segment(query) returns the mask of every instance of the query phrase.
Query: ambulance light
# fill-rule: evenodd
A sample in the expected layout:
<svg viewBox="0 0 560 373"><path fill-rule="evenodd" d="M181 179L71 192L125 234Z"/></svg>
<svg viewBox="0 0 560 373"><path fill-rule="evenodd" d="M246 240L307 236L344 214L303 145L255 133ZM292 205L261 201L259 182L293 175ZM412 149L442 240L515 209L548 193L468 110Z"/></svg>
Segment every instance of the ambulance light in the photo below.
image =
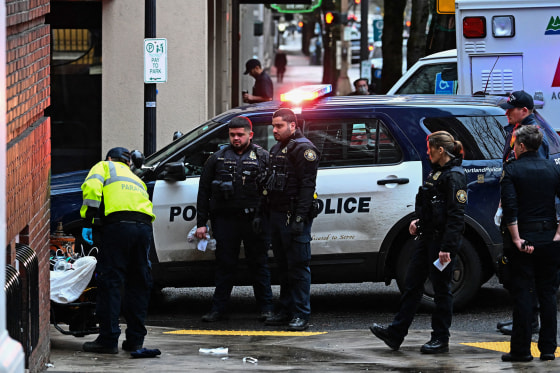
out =
<svg viewBox="0 0 560 373"><path fill-rule="evenodd" d="M513 16L494 16L492 19L492 32L494 37L499 38L513 37L515 34L515 21Z"/></svg>
<svg viewBox="0 0 560 373"><path fill-rule="evenodd" d="M482 38L486 37L486 21L485 17L467 17L463 18L463 36L466 38Z"/></svg>
<svg viewBox="0 0 560 373"><path fill-rule="evenodd" d="M323 84L319 85L311 85L299 87L292 90L288 92L281 94L281 101L288 102L299 103L303 101L308 101L316 99L329 93L332 91L332 86L329 84Z"/></svg>

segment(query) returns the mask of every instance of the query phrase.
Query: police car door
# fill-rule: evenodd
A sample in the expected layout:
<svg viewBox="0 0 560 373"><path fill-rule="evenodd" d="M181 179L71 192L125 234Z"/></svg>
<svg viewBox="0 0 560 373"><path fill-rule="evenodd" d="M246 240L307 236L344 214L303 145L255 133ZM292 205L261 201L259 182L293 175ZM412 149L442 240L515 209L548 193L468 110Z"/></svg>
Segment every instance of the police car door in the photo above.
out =
<svg viewBox="0 0 560 373"><path fill-rule="evenodd" d="M187 165L187 178L183 181L171 181L159 180L155 183L153 195L154 212L157 218L154 224L154 240L159 262L188 262L215 259L213 250L200 251L197 240L188 241L188 235L196 226L198 183L205 162L208 157L223 146L229 144L227 123L223 123L216 130L196 138L184 148L177 152L171 159L175 161L179 160ZM259 116L255 115L249 116L253 122L254 142L266 148L275 143L272 133L271 123L272 113Z"/></svg>
<svg viewBox="0 0 560 373"><path fill-rule="evenodd" d="M153 192L153 207L156 218L154 225L154 240L159 262L175 262L205 260L211 260L215 257L212 250L202 251L198 249L196 240L188 241L187 237L189 232L196 226L196 207L199 179L206 159L223 146L229 144L227 126L223 124L213 131L196 138L179 151L169 160L182 162L186 165L187 177L185 181L174 181L156 180Z"/></svg>
<svg viewBox="0 0 560 373"><path fill-rule="evenodd" d="M365 253L378 252L382 242L390 229L401 219L414 210L415 195L422 182L422 166L417 154L401 131L393 125L391 120L381 114L378 118L348 119L332 119L333 113L310 112L305 119L304 133L317 147L321 155L317 183L317 190L320 201L320 212L312 227L313 255Z"/></svg>

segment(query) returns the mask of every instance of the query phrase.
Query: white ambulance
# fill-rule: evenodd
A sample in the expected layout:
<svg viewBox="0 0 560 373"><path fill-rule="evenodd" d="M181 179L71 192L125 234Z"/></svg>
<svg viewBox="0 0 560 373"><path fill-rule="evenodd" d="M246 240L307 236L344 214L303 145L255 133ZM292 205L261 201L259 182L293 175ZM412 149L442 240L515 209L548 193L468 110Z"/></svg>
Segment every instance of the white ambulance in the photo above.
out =
<svg viewBox="0 0 560 373"><path fill-rule="evenodd" d="M538 112L549 121L557 131L560 130L560 80L560 2L556 0L526 1L516 0L456 0L457 50L444 52L423 58L404 75L391 89L388 94L430 93L435 94L463 94L470 95L479 92L494 95L505 95L516 90L524 90L543 103ZM453 69L453 54L456 59L456 75Z"/></svg>

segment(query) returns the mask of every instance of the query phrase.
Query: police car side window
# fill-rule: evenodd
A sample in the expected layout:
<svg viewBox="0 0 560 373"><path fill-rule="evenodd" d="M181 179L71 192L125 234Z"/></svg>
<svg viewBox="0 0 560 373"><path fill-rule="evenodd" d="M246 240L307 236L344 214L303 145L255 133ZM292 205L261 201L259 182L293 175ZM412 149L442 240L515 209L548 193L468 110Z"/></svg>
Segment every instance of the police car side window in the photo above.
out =
<svg viewBox="0 0 560 373"><path fill-rule="evenodd" d="M209 156L213 154L223 146L229 144L229 135L227 127L224 126L216 132L200 139L196 143L182 151L178 156L177 159L184 158L182 159L187 165L187 176L199 176L205 163Z"/></svg>
<svg viewBox="0 0 560 373"><path fill-rule="evenodd" d="M447 117L425 118L423 124L430 133L442 130L448 131L457 139L462 142L464 149L464 160L501 159L505 143L506 134L503 128L507 123L507 119L504 124L505 116L496 117L490 116L481 116L479 117Z"/></svg>
<svg viewBox="0 0 560 373"><path fill-rule="evenodd" d="M554 134L554 131L551 126L547 122L539 113L535 113L535 115L537 122L540 122L540 127L544 134L547 139L549 146L549 154L555 154L560 153L560 144L559 137Z"/></svg>
<svg viewBox="0 0 560 373"><path fill-rule="evenodd" d="M319 167L330 167L353 166L398 163L402 157L402 152L381 121L373 119L365 121L325 122L307 121L305 134L315 145L321 154Z"/></svg>
<svg viewBox="0 0 560 373"><path fill-rule="evenodd" d="M260 123L253 121L253 143L259 145L265 149L269 150L276 142L273 135L272 130L272 126L271 122Z"/></svg>
<svg viewBox="0 0 560 373"><path fill-rule="evenodd" d="M226 124L216 132L199 139L200 140L176 156L174 160L183 160L187 165L187 176L199 176L208 157L224 146L229 145L229 132ZM253 142L261 146L267 150L276 142L272 134L272 128L271 123L253 123Z"/></svg>

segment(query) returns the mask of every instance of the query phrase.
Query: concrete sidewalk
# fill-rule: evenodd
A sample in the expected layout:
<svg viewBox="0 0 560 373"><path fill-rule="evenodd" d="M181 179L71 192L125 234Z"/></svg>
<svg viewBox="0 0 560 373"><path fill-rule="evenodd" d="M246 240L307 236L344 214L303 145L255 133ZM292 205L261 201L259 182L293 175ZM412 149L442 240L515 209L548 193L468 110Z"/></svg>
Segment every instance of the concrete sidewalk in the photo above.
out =
<svg viewBox="0 0 560 373"><path fill-rule="evenodd" d="M274 372L285 371L332 371L339 372L362 371L435 372L483 372L522 371L560 372L560 361L539 361L537 352L532 352L536 359L528 363L503 363L500 358L502 353L509 350L509 338L497 333L480 333L452 332L449 353L434 355L424 355L419 352L420 346L430 338L430 330L411 330L399 351L392 351L382 342L373 336L368 329L323 332L310 329L307 333L286 332L274 335L268 331L243 332L225 331L181 331L159 327L149 327L144 347L161 349L162 355L156 358L133 359L128 352L120 351L116 356L81 352L81 345L86 341L93 340L95 336L80 338L62 335L51 327L51 367L47 372L115 372L119 371L134 372L139 371L182 372L199 371L208 372L269 371ZM221 347L229 348L227 354L211 354L198 352L200 348L212 349Z"/></svg>
<svg viewBox="0 0 560 373"><path fill-rule="evenodd" d="M301 50L301 35L296 33L296 37L292 40L287 40L285 44L279 48L287 54L287 64L282 84L277 82L276 70L274 66L271 67L269 73L274 84L274 100L280 100L280 94L284 93L288 91L303 85L321 84L322 80L323 68L321 65L310 65L310 57L304 56Z"/></svg>

